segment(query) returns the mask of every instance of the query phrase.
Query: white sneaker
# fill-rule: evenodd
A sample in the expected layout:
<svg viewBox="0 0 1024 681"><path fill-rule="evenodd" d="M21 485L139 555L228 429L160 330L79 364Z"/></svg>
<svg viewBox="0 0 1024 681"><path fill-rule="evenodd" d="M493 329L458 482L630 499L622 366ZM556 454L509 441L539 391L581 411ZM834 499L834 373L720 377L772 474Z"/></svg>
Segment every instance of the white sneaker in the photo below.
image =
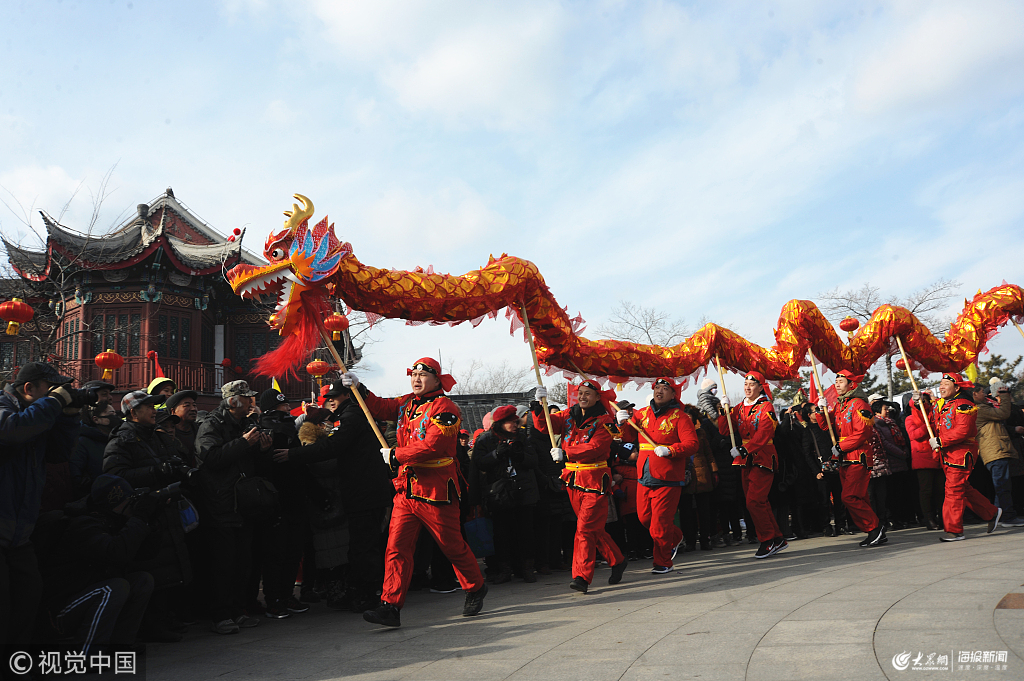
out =
<svg viewBox="0 0 1024 681"><path fill-rule="evenodd" d="M1024 527L1024 518L1020 517L1016 517L1009 520L1001 520L999 524L1003 527L1009 528L1013 528Z"/></svg>

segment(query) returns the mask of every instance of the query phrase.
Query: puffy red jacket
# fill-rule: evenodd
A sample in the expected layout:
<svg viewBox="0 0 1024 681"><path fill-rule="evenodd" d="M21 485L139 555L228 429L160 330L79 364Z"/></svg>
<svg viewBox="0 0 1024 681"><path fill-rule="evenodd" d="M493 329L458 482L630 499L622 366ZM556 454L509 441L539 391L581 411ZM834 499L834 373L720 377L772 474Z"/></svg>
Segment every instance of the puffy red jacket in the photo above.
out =
<svg viewBox="0 0 1024 681"><path fill-rule="evenodd" d="M912 468L916 470L928 468L939 469L941 465L937 454L930 448L928 431L922 420L920 410L912 399L909 406L911 410L905 421L905 426L910 439Z"/></svg>

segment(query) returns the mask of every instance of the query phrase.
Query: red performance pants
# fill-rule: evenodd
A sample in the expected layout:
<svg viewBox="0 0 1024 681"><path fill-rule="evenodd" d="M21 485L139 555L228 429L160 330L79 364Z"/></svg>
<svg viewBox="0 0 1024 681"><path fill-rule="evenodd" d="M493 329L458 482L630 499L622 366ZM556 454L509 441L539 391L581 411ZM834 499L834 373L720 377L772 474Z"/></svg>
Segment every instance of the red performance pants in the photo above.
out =
<svg viewBox="0 0 1024 681"><path fill-rule="evenodd" d="M673 564L671 557L672 549L682 540L683 534L680 528L675 525L674 520L682 488L678 486L651 488L641 485L637 485L637 511L639 519L650 532L654 545L654 564L670 568Z"/></svg>
<svg viewBox="0 0 1024 681"><path fill-rule="evenodd" d="M869 502L868 495L868 485L870 478L870 469L864 465L854 464L841 467L839 471L842 488L842 501L845 506L850 517L858 528L866 532L870 532L879 526L879 521Z"/></svg>
<svg viewBox="0 0 1024 681"><path fill-rule="evenodd" d="M971 471L945 466L945 497L943 505L943 522L945 531L954 534L959 534L963 532L963 515L965 503L976 515L986 520L994 518L997 512L996 507L990 502L968 482Z"/></svg>
<svg viewBox="0 0 1024 681"><path fill-rule="evenodd" d="M484 579L474 555L462 536L458 503L440 506L406 498L403 494L395 495L385 559L385 575L381 600L399 608L403 606L408 587L413 573L415 548L421 527L425 527L431 534L447 558L451 561L462 590L475 591L484 585Z"/></svg>
<svg viewBox="0 0 1024 681"><path fill-rule="evenodd" d="M773 472L755 466L750 468L742 467L742 485L748 511L754 524L758 541L767 542L782 535L768 499L774 476Z"/></svg>
<svg viewBox="0 0 1024 681"><path fill-rule="evenodd" d="M612 565L620 565L626 559L605 529L608 513L608 496L590 492L584 492L570 487L567 490L571 504L577 516L577 526L574 545L572 573L573 577L582 577L588 584L593 581L596 553L599 548L603 557Z"/></svg>

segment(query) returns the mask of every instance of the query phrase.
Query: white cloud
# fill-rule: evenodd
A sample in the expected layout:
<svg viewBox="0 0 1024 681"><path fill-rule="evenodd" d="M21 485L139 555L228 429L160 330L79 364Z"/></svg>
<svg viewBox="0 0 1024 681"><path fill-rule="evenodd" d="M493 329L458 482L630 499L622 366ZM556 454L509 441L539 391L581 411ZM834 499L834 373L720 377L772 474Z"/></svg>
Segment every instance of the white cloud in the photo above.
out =
<svg viewBox="0 0 1024 681"><path fill-rule="evenodd" d="M916 6L903 5L898 13L902 25L887 36L886 44L878 46L875 56L865 63L855 85L856 101L861 109L872 113L973 95L980 89L996 86L1008 87L1015 93L1020 92L1021 82L1019 75L1024 65L1024 43L1021 39L1021 28L1024 24L1024 5L1010 2L942 2L934 4L922 13L915 12ZM1014 71L1018 75L1008 80L1003 76Z"/></svg>

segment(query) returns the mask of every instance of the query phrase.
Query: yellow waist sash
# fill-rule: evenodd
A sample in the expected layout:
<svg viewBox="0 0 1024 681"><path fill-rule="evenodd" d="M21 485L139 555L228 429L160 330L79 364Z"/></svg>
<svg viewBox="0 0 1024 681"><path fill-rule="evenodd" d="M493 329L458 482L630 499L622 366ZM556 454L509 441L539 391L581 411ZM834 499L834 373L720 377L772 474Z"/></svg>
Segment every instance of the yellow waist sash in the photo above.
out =
<svg viewBox="0 0 1024 681"><path fill-rule="evenodd" d="M640 443L640 451L653 452L657 445L652 444L648 443Z"/></svg>
<svg viewBox="0 0 1024 681"><path fill-rule="evenodd" d="M451 457L431 461L407 464L415 468L421 467L430 468L438 468L450 465L455 460Z"/></svg>
<svg viewBox="0 0 1024 681"><path fill-rule="evenodd" d="M594 469L607 468L608 466L606 462L592 463L579 463L569 462L564 466L568 470L572 470L576 471L583 470L590 470Z"/></svg>

